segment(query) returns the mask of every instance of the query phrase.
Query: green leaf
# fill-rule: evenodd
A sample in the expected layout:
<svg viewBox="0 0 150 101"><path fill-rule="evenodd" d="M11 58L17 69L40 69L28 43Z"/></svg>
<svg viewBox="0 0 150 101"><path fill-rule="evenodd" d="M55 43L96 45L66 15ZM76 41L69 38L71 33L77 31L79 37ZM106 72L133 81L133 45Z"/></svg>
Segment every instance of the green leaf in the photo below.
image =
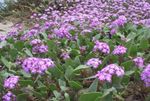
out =
<svg viewBox="0 0 150 101"><path fill-rule="evenodd" d="M26 86L30 85L33 86L33 81L31 80L20 80L19 82L21 83L18 83L22 86Z"/></svg>
<svg viewBox="0 0 150 101"><path fill-rule="evenodd" d="M14 45L15 48L20 51L21 50L24 48L24 42L22 41L17 41Z"/></svg>
<svg viewBox="0 0 150 101"><path fill-rule="evenodd" d="M7 45L7 41L4 41L0 42L0 47L3 47Z"/></svg>
<svg viewBox="0 0 150 101"><path fill-rule="evenodd" d="M33 57L33 56L30 50L26 48L25 51L25 52L28 56Z"/></svg>
<svg viewBox="0 0 150 101"><path fill-rule="evenodd" d="M27 73L23 70L20 70L19 73L20 73L24 76L22 77L29 78L31 77L31 74Z"/></svg>
<svg viewBox="0 0 150 101"><path fill-rule="evenodd" d="M47 41L48 37L46 33L41 33L41 34L44 38L45 41L46 39Z"/></svg>
<svg viewBox="0 0 150 101"><path fill-rule="evenodd" d="M104 97L108 95L112 92L117 92L115 88L113 86L112 88L106 89L103 94L103 98Z"/></svg>
<svg viewBox="0 0 150 101"><path fill-rule="evenodd" d="M98 39L102 36L99 34L98 34L93 37L97 40L100 40Z"/></svg>
<svg viewBox="0 0 150 101"><path fill-rule="evenodd" d="M132 75L135 71L127 71L126 70L125 75L128 76Z"/></svg>
<svg viewBox="0 0 150 101"><path fill-rule="evenodd" d="M60 79L57 81L59 82L59 86L64 86L65 87L66 86L66 82Z"/></svg>
<svg viewBox="0 0 150 101"><path fill-rule="evenodd" d="M56 98L60 98L61 96L61 94L57 91L56 90L54 91L53 92Z"/></svg>
<svg viewBox="0 0 150 101"><path fill-rule="evenodd" d="M54 84L50 84L49 87L50 90L52 91L57 90L57 86Z"/></svg>
<svg viewBox="0 0 150 101"><path fill-rule="evenodd" d="M5 78L14 74L8 73L8 72L4 70L5 71L1 71L0 74L0 76L3 78Z"/></svg>
<svg viewBox="0 0 150 101"><path fill-rule="evenodd" d="M98 79L95 79L92 84L91 84L89 88L89 92L96 92L97 91L98 83Z"/></svg>
<svg viewBox="0 0 150 101"><path fill-rule="evenodd" d="M70 79L73 72L73 68L70 66L68 67L67 68L65 72L65 76L68 81Z"/></svg>
<svg viewBox="0 0 150 101"><path fill-rule="evenodd" d="M124 70L129 70L133 68L133 61L131 60L124 62L120 65L122 66L126 69Z"/></svg>
<svg viewBox="0 0 150 101"><path fill-rule="evenodd" d="M79 101L95 101L98 97L102 96L102 93L96 92L92 92L83 94L79 97Z"/></svg>
<svg viewBox="0 0 150 101"><path fill-rule="evenodd" d="M17 101L27 101L27 99L26 99L28 95L29 94L23 93L22 94L18 94L17 97Z"/></svg>
<svg viewBox="0 0 150 101"><path fill-rule="evenodd" d="M81 65L79 66L72 71L75 72L80 70L89 68L89 67L85 65Z"/></svg>
<svg viewBox="0 0 150 101"><path fill-rule="evenodd" d="M137 45L133 43L131 43L131 45L128 51L128 55L131 56L136 56L138 51Z"/></svg>
<svg viewBox="0 0 150 101"><path fill-rule="evenodd" d="M149 48L149 44L148 40L142 39L140 42L140 49L143 50L148 49Z"/></svg>
<svg viewBox="0 0 150 101"><path fill-rule="evenodd" d="M9 69L10 69L12 65L11 64L8 60L7 61L5 57L1 57L1 60L5 66Z"/></svg>
<svg viewBox="0 0 150 101"><path fill-rule="evenodd" d="M37 88L37 90L42 91L47 91L47 87L45 86L41 86Z"/></svg>
<svg viewBox="0 0 150 101"><path fill-rule="evenodd" d="M66 91L68 88L66 86L66 82L60 79L58 80L59 84L59 85L62 91Z"/></svg>
<svg viewBox="0 0 150 101"><path fill-rule="evenodd" d="M79 82L73 81L69 81L69 83L70 87L76 90L83 88L83 87Z"/></svg>
<svg viewBox="0 0 150 101"><path fill-rule="evenodd" d="M35 96L40 99L43 97L41 93L34 91L32 91L34 95Z"/></svg>
<svg viewBox="0 0 150 101"><path fill-rule="evenodd" d="M65 98L65 101L70 101L70 98L68 93L66 93L64 94Z"/></svg>

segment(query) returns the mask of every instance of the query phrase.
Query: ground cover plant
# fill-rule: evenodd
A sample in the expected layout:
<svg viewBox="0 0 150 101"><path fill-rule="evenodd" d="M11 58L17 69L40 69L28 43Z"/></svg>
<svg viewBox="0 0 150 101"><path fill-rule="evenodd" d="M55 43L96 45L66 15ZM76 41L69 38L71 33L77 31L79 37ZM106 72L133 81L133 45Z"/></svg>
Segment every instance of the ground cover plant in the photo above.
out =
<svg viewBox="0 0 150 101"><path fill-rule="evenodd" d="M144 0L138 0L134 1L130 0L113 0L109 1L93 0L76 0L74 5L71 6L66 9L61 4L59 10L51 6L45 9L45 11L41 13L34 12L31 16L31 20L34 25L30 28L26 29L20 23L13 26L11 31L4 35L0 35L0 62L1 66L0 71L0 95L2 101L76 101L138 101L149 101L150 99L150 46L150 31L149 27L150 23L150 3ZM68 3L72 2L74 1L68 1Z"/></svg>

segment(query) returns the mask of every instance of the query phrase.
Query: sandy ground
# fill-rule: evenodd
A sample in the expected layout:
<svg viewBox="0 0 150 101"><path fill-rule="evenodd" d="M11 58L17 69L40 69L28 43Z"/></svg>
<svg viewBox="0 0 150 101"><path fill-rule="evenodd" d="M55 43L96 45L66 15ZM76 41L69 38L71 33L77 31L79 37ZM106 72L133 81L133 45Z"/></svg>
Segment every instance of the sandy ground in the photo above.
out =
<svg viewBox="0 0 150 101"><path fill-rule="evenodd" d="M7 21L3 21L5 22L0 22L0 34L4 34L8 32L9 30L10 32L11 27L13 24L14 23Z"/></svg>

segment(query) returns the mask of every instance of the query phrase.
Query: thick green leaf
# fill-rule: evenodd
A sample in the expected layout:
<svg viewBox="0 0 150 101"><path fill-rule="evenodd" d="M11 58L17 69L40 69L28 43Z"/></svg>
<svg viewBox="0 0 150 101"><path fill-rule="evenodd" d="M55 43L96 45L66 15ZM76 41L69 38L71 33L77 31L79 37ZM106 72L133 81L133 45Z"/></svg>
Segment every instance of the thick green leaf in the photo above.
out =
<svg viewBox="0 0 150 101"><path fill-rule="evenodd" d="M73 81L69 81L69 83L70 87L76 90L83 88L83 87L79 82Z"/></svg>
<svg viewBox="0 0 150 101"><path fill-rule="evenodd" d="M40 98L38 99L42 99L42 97L43 97L41 93L34 91L32 91L35 97Z"/></svg>
<svg viewBox="0 0 150 101"><path fill-rule="evenodd" d="M33 57L33 56L30 50L26 48L25 51L25 52L28 56Z"/></svg>
<svg viewBox="0 0 150 101"><path fill-rule="evenodd" d="M27 101L27 99L26 99L28 95L29 94L23 93L18 95L17 96L17 101Z"/></svg>
<svg viewBox="0 0 150 101"><path fill-rule="evenodd" d="M19 82L21 83L18 83L22 86L26 86L31 85L33 86L33 81L31 80L20 80Z"/></svg>
<svg viewBox="0 0 150 101"><path fill-rule="evenodd" d="M65 98L65 101L70 101L70 98L68 93L66 93L64 94Z"/></svg>
<svg viewBox="0 0 150 101"><path fill-rule="evenodd" d="M89 88L89 92L96 92L97 91L98 83L98 79L95 79L92 84L91 84Z"/></svg>
<svg viewBox="0 0 150 101"><path fill-rule="evenodd" d="M127 76L131 76L135 71L126 71L125 74Z"/></svg>
<svg viewBox="0 0 150 101"><path fill-rule="evenodd" d="M0 47L3 47L7 45L7 41L4 41L0 42Z"/></svg>
<svg viewBox="0 0 150 101"><path fill-rule="evenodd" d="M73 70L75 72L79 70L81 70L89 68L89 67L85 65L81 65L79 66Z"/></svg>
<svg viewBox="0 0 150 101"><path fill-rule="evenodd" d="M54 84L50 84L49 87L50 90L52 91L57 90L57 86Z"/></svg>
<svg viewBox="0 0 150 101"><path fill-rule="evenodd" d="M73 68L70 66L68 67L67 68L65 72L65 76L68 81L70 79L73 72Z"/></svg>
<svg viewBox="0 0 150 101"><path fill-rule="evenodd" d="M136 56L138 51L137 45L133 43L131 43L131 45L128 51L128 55L131 56Z"/></svg>
<svg viewBox="0 0 150 101"><path fill-rule="evenodd" d="M143 39L143 40L140 41L140 49L143 50L148 49L150 45L149 44L148 40Z"/></svg>
<svg viewBox="0 0 150 101"><path fill-rule="evenodd" d="M79 97L79 101L95 101L98 97L102 96L102 93L98 92L92 92L83 94Z"/></svg>
<svg viewBox="0 0 150 101"><path fill-rule="evenodd" d="M113 92L116 92L116 90L113 86L112 88L106 89L103 94L103 98L104 97L108 95Z"/></svg>
<svg viewBox="0 0 150 101"><path fill-rule="evenodd" d="M124 70L129 70L133 68L133 64L134 65L132 60L131 60L124 62L120 65L126 69Z"/></svg>
<svg viewBox="0 0 150 101"><path fill-rule="evenodd" d="M21 50L24 48L24 42L22 41L17 41L14 45L15 48L20 51Z"/></svg>
<svg viewBox="0 0 150 101"><path fill-rule="evenodd" d="M5 57L1 57L1 60L5 66L9 69L10 69L12 65L11 64L8 60L7 61Z"/></svg>

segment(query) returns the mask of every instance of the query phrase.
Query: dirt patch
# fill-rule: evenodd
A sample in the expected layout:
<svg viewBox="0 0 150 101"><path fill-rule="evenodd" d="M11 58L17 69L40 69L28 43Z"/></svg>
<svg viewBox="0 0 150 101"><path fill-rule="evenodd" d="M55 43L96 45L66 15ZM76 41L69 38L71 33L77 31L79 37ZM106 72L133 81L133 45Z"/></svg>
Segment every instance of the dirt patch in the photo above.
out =
<svg viewBox="0 0 150 101"><path fill-rule="evenodd" d="M13 25L13 23L9 21L2 21L4 22L0 22L0 34L4 34L10 31L10 30Z"/></svg>

